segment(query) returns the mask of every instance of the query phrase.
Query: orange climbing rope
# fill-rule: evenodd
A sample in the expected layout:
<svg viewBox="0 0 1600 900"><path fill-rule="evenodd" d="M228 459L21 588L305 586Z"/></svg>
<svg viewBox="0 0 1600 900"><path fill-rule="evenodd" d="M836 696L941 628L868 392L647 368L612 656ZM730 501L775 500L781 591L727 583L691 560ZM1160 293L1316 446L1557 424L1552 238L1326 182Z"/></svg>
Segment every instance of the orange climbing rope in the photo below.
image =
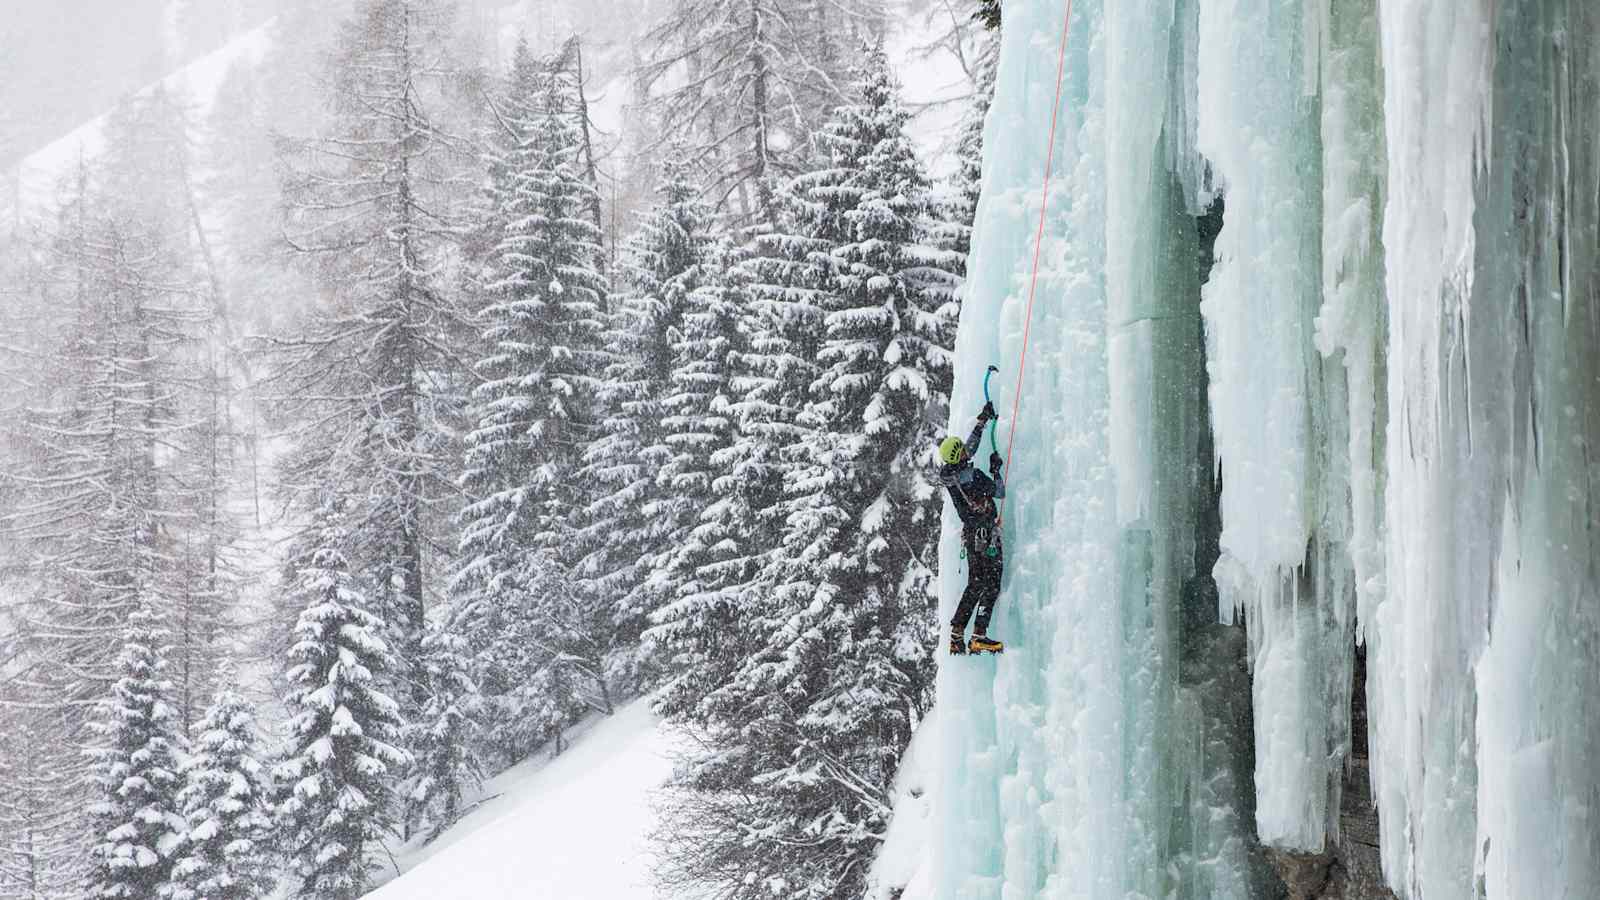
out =
<svg viewBox="0 0 1600 900"><path fill-rule="evenodd" d="M1049 197L1058 119L1063 87L1065 58L1070 32L1072 0L1066 0L1059 54L1054 103L1052 110L1039 216L1025 318L1024 333L1014 397L1013 411L1009 429L1005 471L1010 471L1027 357L1029 339ZM1000 511L1003 512L1005 500L1000 502Z"/></svg>

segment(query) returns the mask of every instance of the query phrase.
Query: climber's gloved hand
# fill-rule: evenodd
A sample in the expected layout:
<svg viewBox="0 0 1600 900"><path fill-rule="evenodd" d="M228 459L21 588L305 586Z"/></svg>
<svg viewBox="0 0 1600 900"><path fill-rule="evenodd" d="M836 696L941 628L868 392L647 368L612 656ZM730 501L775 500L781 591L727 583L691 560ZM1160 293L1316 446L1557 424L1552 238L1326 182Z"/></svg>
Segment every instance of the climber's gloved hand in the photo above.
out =
<svg viewBox="0 0 1600 900"><path fill-rule="evenodd" d="M993 476L999 477L1003 464L1003 460L997 452L991 452L988 463L989 472Z"/></svg>
<svg viewBox="0 0 1600 900"><path fill-rule="evenodd" d="M998 416L992 402L987 402L979 414L979 419L985 421L992 420L996 420Z"/></svg>

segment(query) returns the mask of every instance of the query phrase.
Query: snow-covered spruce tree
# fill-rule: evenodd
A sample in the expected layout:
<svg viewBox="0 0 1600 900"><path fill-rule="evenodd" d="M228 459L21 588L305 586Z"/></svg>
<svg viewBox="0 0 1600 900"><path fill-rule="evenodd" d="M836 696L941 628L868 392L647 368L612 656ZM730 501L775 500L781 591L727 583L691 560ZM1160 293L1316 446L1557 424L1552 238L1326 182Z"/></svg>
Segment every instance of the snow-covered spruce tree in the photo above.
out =
<svg viewBox="0 0 1600 900"><path fill-rule="evenodd" d="M583 39L580 32L568 37L551 63L553 72L568 81L567 95L570 99L571 116L579 137L580 153L577 163L585 179L595 190L588 203L589 216L597 228L604 230L603 208L599 188L599 169L593 139L594 126L590 116L590 103L587 94L587 78L583 50Z"/></svg>
<svg viewBox="0 0 1600 900"><path fill-rule="evenodd" d="M255 900L269 896L274 887L269 830L272 824L266 808L270 786L258 754L255 709L235 688L231 672L224 661L215 698L194 730L195 735L190 754L181 765L182 787L177 796L185 826L172 869L171 884L159 896L173 900Z"/></svg>
<svg viewBox="0 0 1600 900"><path fill-rule="evenodd" d="M395 661L381 634L383 627L351 569L345 547L352 543L348 515L337 496L327 496L312 526L300 537L288 567L289 593L303 604L285 677L292 691L287 703L292 713L288 753L272 770L276 787L274 829L279 850L299 884L293 896L323 900L352 900L365 892L377 862L369 855L386 835L393 834L398 780L411 764L412 756L399 746L402 724L397 704L380 687Z"/></svg>
<svg viewBox="0 0 1600 900"><path fill-rule="evenodd" d="M639 82L651 101L659 134L692 141L690 162L699 169L714 172L709 189L719 209L729 206L746 221L772 221L775 208L772 186L802 171L813 150L812 136L825 115L846 98L848 78L841 78L854 59L839 48L856 46L881 17L879 0L673 0L668 12L642 41L651 50L639 73Z"/></svg>
<svg viewBox="0 0 1600 900"><path fill-rule="evenodd" d="M776 219L717 268L725 275L709 283L697 301L719 307L720 355L710 361L723 365L731 400L724 409L713 395L705 414L728 417L729 445L708 456L715 470L711 498L694 531L668 560L668 573L677 586L667 606L657 612L647 636L648 653L668 669L668 684L655 700L661 713L704 728L738 717L743 702L733 694L735 674L751 652L765 644L778 613L771 607L772 585L766 580L782 547L784 491L794 457L807 435L800 423L818 367L830 240L803 227L819 215L807 199L786 184L776 192Z"/></svg>
<svg viewBox="0 0 1600 900"><path fill-rule="evenodd" d="M977 0L977 8L973 16L989 30L997 30L1001 27L1002 19L1002 11L1001 0Z"/></svg>
<svg viewBox="0 0 1600 900"><path fill-rule="evenodd" d="M416 760L406 792L406 835L426 826L430 841L460 818L464 793L480 784L484 773L473 739L482 727L480 694L469 674L468 642L446 625L433 627L424 642L422 673L428 699L406 731L406 742Z"/></svg>
<svg viewBox="0 0 1600 900"><path fill-rule="evenodd" d="M479 729L469 730L463 737L474 744L474 755L504 767L526 757L548 736L526 711L535 701L534 676L549 657L540 646L531 598L543 582L527 565L512 565L518 561L514 546L484 541L475 546L475 555L468 559L454 584L445 629L463 639L468 675L477 687L482 711ZM426 727L431 719L422 717L417 727Z"/></svg>
<svg viewBox="0 0 1600 900"><path fill-rule="evenodd" d="M166 263L160 275L196 317L195 338L182 349L183 390L174 396L173 417L189 423L167 464L174 484L186 487L185 521L170 528L173 596L162 612L172 640L168 661L180 723L186 729L199 718L212 695L222 614L232 595L236 567L231 553L237 530L224 504L233 486L234 441L233 404L224 351L227 319L220 314L224 287L218 262L200 219L198 187L192 175L191 117L182 93L159 88L121 101L107 124L107 156L96 164L103 169L103 201L111 218L137 223L166 249Z"/></svg>
<svg viewBox="0 0 1600 900"><path fill-rule="evenodd" d="M791 619L780 633L786 659L769 671L779 680L811 678L810 669L854 679L842 694L837 680L825 694L836 698L850 695L848 713L826 701L807 710L807 724L825 729L828 721L850 720L852 730L872 721L880 757L852 765L858 775L870 772L884 790L916 719L931 701L932 661L926 650L935 607L931 563L938 534L940 495L920 474L940 431L925 411L947 406L951 387L958 257L929 245L940 227L927 179L904 131L907 120L884 53L878 48L869 54L859 105L843 108L824 134L833 167L800 182L827 219L824 232L843 222L848 234L831 252L824 340L818 359L823 367L802 422L813 448L792 485L777 595L827 636L819 642ZM825 661L835 653L829 642L849 647L854 663L841 669Z"/></svg>
<svg viewBox="0 0 1600 900"><path fill-rule="evenodd" d="M685 786L702 794L687 805L703 822L693 826L725 849L702 853L702 859L743 857L741 879L717 884L729 897L769 896L777 884L786 896L823 898L858 894L890 813L890 790L904 747L932 700L935 592L933 562L941 498L921 474L937 434L924 411L948 402L954 332L954 257L930 245L938 224L928 182L903 131L907 119L881 50L869 55L858 105L841 108L824 133L831 164L796 181L795 188L810 215L791 226L804 238L827 245L808 254L826 274L814 298L821 304L824 334L809 403L797 422L805 434L789 460L786 532L765 581L772 586L754 612L766 641L733 680L710 730L710 748ZM746 824L721 838L705 827L719 820ZM736 784L744 788L736 804L725 793Z"/></svg>
<svg viewBox="0 0 1600 900"><path fill-rule="evenodd" d="M774 385L763 373L745 369L755 358L750 354L751 332L756 326L745 284L740 281L733 247L724 239L709 248L706 280L687 296L681 332L674 341L674 365L663 424L672 455L667 467L675 484L687 486L701 496L692 522L659 559L656 576L669 590L644 636L645 653L663 681L653 700L657 711L680 722L705 723L712 713L705 701L729 682L758 644L741 619L750 586L763 569L766 553L776 545L776 530L763 527L763 514L781 494L769 468L775 449L740 428L747 398L763 396Z"/></svg>
<svg viewBox="0 0 1600 900"><path fill-rule="evenodd" d="M319 138L284 144L289 244L316 273L329 299L299 333L273 340L281 364L272 381L284 416L294 423L294 447L282 474L302 511L314 508L324 485L338 490L349 564L400 663L387 677L404 682L420 659L432 548L444 544L459 456L449 439L461 389L455 347L463 329L450 273L459 229L457 207L470 192L467 145L449 133L460 77L451 63L451 18L446 6L433 0L365 0L342 26L328 68L330 119ZM397 694L415 706L424 702L419 678Z"/></svg>
<svg viewBox="0 0 1600 900"><path fill-rule="evenodd" d="M729 683L750 652L765 644L774 615L763 615L772 593L766 578L781 547L784 491L794 453L806 434L800 423L818 367L829 240L794 227L815 217L808 201L785 185L775 193L777 220L736 251L720 248L717 272L693 297L704 332L686 331L678 353L712 355L695 361L681 356L674 386L684 396L675 402L675 428L690 429L681 446L704 442L712 492L694 527L664 560L674 593L654 616L645 642L650 658L667 669L668 686L656 698L658 711L703 728L737 712L738 703L727 709ZM729 442L719 449L695 435L696 415ZM693 478L694 455L680 454L672 463Z"/></svg>
<svg viewBox="0 0 1600 900"><path fill-rule="evenodd" d="M172 701L172 686L165 676L166 663L162 651L167 635L148 603L142 603L129 617L115 666L120 675L109 696L98 705L91 727L97 739L90 753L101 796L91 809L94 842L85 890L88 897L139 900L155 897L169 885L175 851L184 828L178 800L180 781L178 771L182 740Z"/></svg>
<svg viewBox="0 0 1600 900"><path fill-rule="evenodd" d="M506 761L514 761L548 738L558 741L568 718L587 706L610 709L604 661L613 633L608 602L577 571L585 554L583 525L592 494L583 477L584 453L599 433L596 394L606 355L601 345L606 286L599 270L599 234L587 214L593 190L584 177L567 82L522 44L518 46L495 116L504 134L490 165L490 220L500 224L480 278L487 295L477 316L484 355L475 364L480 383L471 397L462 484L469 497L460 519L461 532L451 618L473 655L470 675L484 693L489 746ZM543 711L531 717L530 703Z"/></svg>
<svg viewBox="0 0 1600 900"><path fill-rule="evenodd" d="M630 661L647 616L674 592L663 558L677 547L711 497L704 466L684 459L685 443L696 441L686 417L698 417L694 397L685 395L677 383L680 369L700 364L679 354L692 294L717 274L707 269L719 261L709 256L716 239L712 215L681 163L668 162L658 204L629 243L625 257L628 289L614 299L606 341L612 355L600 396L604 416L601 433L586 453L585 479L597 494L586 525L585 546L592 551L584 567L595 574L595 588L613 599L619 640L629 651L619 655Z"/></svg>
<svg viewBox="0 0 1600 900"><path fill-rule="evenodd" d="M80 889L91 877L91 848L107 839L80 814L90 796L91 760L63 752L91 745L89 713L112 698L122 675L117 660L131 613L142 606L181 618L194 609L183 563L195 534L199 501L187 459L205 419L196 412L195 347L207 337L180 246L154 225L112 204L84 167L75 196L61 214L59 231L43 254L47 279L38 298L45 351L29 366L29 406L14 422L22 461L0 473L11 499L2 517L3 542L19 550L26 593L12 607L7 682L24 683L41 717L34 734L50 755L39 761L55 773L28 772L29 780L56 782L56 790L28 792L30 827L32 877L58 882L75 873ZM186 660L201 660L209 651L202 629L188 629L162 652ZM68 841L58 830L68 823L78 826ZM171 725L182 732L181 712L174 712ZM203 674L204 665L184 669Z"/></svg>

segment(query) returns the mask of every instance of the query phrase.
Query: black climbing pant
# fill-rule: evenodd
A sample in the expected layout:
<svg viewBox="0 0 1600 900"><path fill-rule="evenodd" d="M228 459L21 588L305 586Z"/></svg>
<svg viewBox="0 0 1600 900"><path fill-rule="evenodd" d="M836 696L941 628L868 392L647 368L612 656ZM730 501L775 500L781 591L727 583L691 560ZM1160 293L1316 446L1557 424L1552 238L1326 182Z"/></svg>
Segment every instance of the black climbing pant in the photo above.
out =
<svg viewBox="0 0 1600 900"><path fill-rule="evenodd" d="M953 629L965 630L969 620L975 616L974 634L986 634L995 603L1000 593L1004 565L1003 548L997 535L994 540L995 556L988 555L989 538L986 529L975 529L966 542L966 557L969 569L968 582L951 623Z"/></svg>

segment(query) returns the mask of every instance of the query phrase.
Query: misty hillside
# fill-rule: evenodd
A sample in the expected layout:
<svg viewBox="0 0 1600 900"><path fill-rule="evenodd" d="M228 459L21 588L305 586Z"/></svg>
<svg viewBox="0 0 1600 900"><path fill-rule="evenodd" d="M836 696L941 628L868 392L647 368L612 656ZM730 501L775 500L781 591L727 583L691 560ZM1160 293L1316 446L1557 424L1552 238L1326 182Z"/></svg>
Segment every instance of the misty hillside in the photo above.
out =
<svg viewBox="0 0 1600 900"><path fill-rule="evenodd" d="M11 154L0 252L0 897L355 896L393 877L395 854L425 853L485 799L493 778L577 751L572 731L642 702L705 754L673 771L648 837L691 845L651 850L661 860L740 851L729 831L682 829L733 783L757 784L775 828L825 815L834 838L802 857L767 854L768 883L807 881L824 893L864 886L899 752L931 698L933 655L920 645L933 600L925 589L939 496L916 475L945 401L993 37L953 5L698 3L613 6L365 0L338 4L239 5L220 17L180 3L118 10L134 22L72 92L58 84L67 55L28 56L28 78L7 84L7 112L47 106L53 115L1 121ZM891 631L854 649L884 704L870 737L828 711L830 689L816 695L818 727L845 729L830 754L864 755L849 797L773 785L726 741L771 697L799 695L739 668L770 664L801 593L846 582L804 561L816 522L843 516L897 537L890 547L838 532L885 591L861 626ZM830 486L799 448L819 439L898 475ZM4 23L51 46L113 39L30 14ZM745 872L660 865L646 873L662 883L747 883ZM822 737L764 737L774 762Z"/></svg>

